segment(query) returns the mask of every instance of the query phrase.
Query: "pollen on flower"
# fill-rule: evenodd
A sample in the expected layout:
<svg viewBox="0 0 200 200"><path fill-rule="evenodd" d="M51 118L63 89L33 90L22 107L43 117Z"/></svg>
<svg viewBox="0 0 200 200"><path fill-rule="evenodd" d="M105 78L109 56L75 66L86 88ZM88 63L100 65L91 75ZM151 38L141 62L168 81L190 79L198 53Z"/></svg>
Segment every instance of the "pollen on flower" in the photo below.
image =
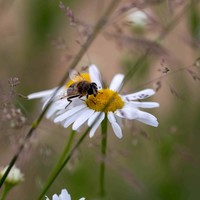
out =
<svg viewBox="0 0 200 200"><path fill-rule="evenodd" d="M81 73L80 76L75 77L73 80L69 80L66 84L65 87L67 88L74 83L81 81L81 77L82 78L87 81L90 82L91 82L90 77L88 73Z"/></svg>
<svg viewBox="0 0 200 200"><path fill-rule="evenodd" d="M98 112L103 110L105 113L109 112L113 112L117 110L117 109L121 109L124 105L124 103L118 93L112 90L108 89L101 89L103 90L99 90L97 96L95 97L92 95L89 96L87 100L86 98L86 103L89 108L94 110Z"/></svg>

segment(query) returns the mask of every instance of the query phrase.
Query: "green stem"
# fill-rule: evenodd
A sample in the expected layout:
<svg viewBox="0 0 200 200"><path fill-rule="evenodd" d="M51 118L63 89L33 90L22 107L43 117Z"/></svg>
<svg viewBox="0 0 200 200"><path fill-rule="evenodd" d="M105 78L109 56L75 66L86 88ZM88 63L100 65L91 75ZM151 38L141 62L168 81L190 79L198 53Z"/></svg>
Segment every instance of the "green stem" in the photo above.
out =
<svg viewBox="0 0 200 200"><path fill-rule="evenodd" d="M53 171L52 170L52 174L54 171L58 171L57 170L61 164L65 159L66 158L69 151L71 147L74 137L76 133L76 131L72 131L70 135L70 137L66 145L64 150L59 159Z"/></svg>
<svg viewBox="0 0 200 200"><path fill-rule="evenodd" d="M101 126L102 134L101 149L101 153L102 157L101 155L100 171L100 195L101 197L105 196L105 162L106 156L107 140L107 120L108 122L107 116L106 116L103 121Z"/></svg>
<svg viewBox="0 0 200 200"><path fill-rule="evenodd" d="M8 186L6 183L4 189L3 187L2 196L1 195L0 200L5 200L8 193L13 186Z"/></svg>
<svg viewBox="0 0 200 200"><path fill-rule="evenodd" d="M91 128L90 126L84 133L82 136L71 150L67 157L63 157L64 160L62 162L55 171L54 175L53 173L52 175L49 179L49 180L38 197L37 200L38 200L42 199L44 195L45 195L49 188L65 166L68 162L72 156L74 152L79 146L82 142ZM61 160L60 158L59 160Z"/></svg>
<svg viewBox="0 0 200 200"><path fill-rule="evenodd" d="M6 197L8 192L7 192L5 188L3 188L2 195L0 198L0 200L4 200Z"/></svg>
<svg viewBox="0 0 200 200"><path fill-rule="evenodd" d="M72 131L70 135L70 137L66 144L66 145L62 153L57 162L50 175L43 190L46 190L46 187L51 184L51 180L52 180L56 173L57 172L64 161L66 159L67 155L68 154L72 144L74 137L76 132L74 131Z"/></svg>
<svg viewBox="0 0 200 200"><path fill-rule="evenodd" d="M62 163L58 168L54 175L51 178L40 194L37 199L38 200L42 199L43 197L46 193L55 180L61 172L62 170L69 161L77 148L78 148L85 138L91 129L99 118L102 113L100 113L96 118L90 127L88 127L86 131L85 131L81 137L77 142L73 148L71 150L68 155Z"/></svg>

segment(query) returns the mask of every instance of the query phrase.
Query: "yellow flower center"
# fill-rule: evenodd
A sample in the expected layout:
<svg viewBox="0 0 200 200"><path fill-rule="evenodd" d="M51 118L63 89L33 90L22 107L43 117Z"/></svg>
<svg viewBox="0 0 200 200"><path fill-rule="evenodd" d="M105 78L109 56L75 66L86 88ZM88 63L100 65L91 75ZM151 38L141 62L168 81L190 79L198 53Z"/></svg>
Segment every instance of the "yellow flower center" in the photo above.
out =
<svg viewBox="0 0 200 200"><path fill-rule="evenodd" d="M113 112L117 110L117 109L121 109L124 105L124 103L118 93L109 89L101 89L103 90L99 90L97 96L95 97L92 95L89 96L87 100L86 98L86 103L88 107L96 111L102 111L102 109L105 113L109 112Z"/></svg>
<svg viewBox="0 0 200 200"><path fill-rule="evenodd" d="M74 83L81 81L83 79L89 82L91 82L90 77L88 73L81 73L80 76L75 77L73 80L69 80L65 86L67 88Z"/></svg>

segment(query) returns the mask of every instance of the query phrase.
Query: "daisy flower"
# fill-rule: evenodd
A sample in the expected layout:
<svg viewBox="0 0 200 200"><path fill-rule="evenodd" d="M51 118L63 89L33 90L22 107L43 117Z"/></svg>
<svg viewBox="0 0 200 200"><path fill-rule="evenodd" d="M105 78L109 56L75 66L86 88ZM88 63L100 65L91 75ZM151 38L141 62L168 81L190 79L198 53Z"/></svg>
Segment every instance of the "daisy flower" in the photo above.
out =
<svg viewBox="0 0 200 200"><path fill-rule="evenodd" d="M54 98L52 103L46 114L46 118L50 118L59 111L63 110L65 111L70 109L79 104L80 100L81 99L74 99L70 105L68 106L67 105L70 103L71 102L67 101L67 98L62 98L67 96L67 90L71 84L72 84L79 80L74 79L72 82L72 80L68 81L68 83L59 89L57 93ZM55 88L38 92L30 94L26 97L30 100L33 99L41 99L43 105L42 106L42 110L46 106L49 101L56 90L57 88L56 86ZM89 82L90 82L90 77L88 73L81 73L81 77ZM68 107L66 108L66 106Z"/></svg>
<svg viewBox="0 0 200 200"><path fill-rule="evenodd" d="M146 13L141 10L135 9L127 16L127 21L133 23L134 26L143 27L145 27L147 25L148 21L148 17Z"/></svg>
<svg viewBox="0 0 200 200"><path fill-rule="evenodd" d="M100 73L98 69L95 65L89 66L89 73L91 81L96 83L99 89L96 97L91 95L83 101L79 99L79 102L75 104L69 109L62 109L58 112L52 117L54 122L62 124L66 128L72 124L72 130L78 130L83 124L87 122L88 126L92 126L89 133L89 136L92 137L103 120L106 116L110 123L115 134L118 138L122 138L122 130L120 126L120 122L122 118L130 120L137 120L146 124L156 127L158 126L158 122L156 117L144 111L140 110L140 108L152 108L159 107L159 104L156 102L147 102L135 101L139 100L147 99L146 98L155 94L155 91L151 89L147 89L133 93L125 95L120 95L119 92L123 83L124 75L120 74L115 75L110 84L109 88L103 88Z"/></svg>
<svg viewBox="0 0 200 200"><path fill-rule="evenodd" d="M62 189L61 192L62 193L58 196L59 195L55 194L52 196L52 200L71 200L71 196L70 195L66 189ZM46 200L51 200L47 197L46 195ZM81 198L80 200L85 200L85 198Z"/></svg>
<svg viewBox="0 0 200 200"><path fill-rule="evenodd" d="M24 181L24 176L21 172L19 168L18 168L14 165L10 171L7 177L5 182L8 184L13 185L13 186ZM0 179L2 178L8 167L7 165L6 167L2 168L0 168Z"/></svg>

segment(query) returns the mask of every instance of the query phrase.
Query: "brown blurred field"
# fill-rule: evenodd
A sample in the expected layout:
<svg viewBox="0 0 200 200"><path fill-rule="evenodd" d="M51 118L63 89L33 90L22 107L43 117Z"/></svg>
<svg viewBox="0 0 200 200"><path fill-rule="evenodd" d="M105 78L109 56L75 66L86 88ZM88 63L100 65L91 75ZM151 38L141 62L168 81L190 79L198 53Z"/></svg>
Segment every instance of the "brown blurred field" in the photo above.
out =
<svg viewBox="0 0 200 200"><path fill-rule="evenodd" d="M155 101L160 103L160 107L147 111L155 115L159 121L159 128L154 128L135 121L125 122L122 140L117 139L109 126L108 131L108 141L106 165L106 195L103 199L99 197L99 164L101 160L101 140L100 127L92 140L88 137L81 145L63 171L53 184L47 194L50 198L54 193L60 193L61 188L67 188L73 199L78 199L83 196L87 199L160 200L197 200L200 196L199 186L200 178L199 168L200 164L200 106L199 102L200 72L199 50L200 46L200 22L199 1L169 0L130 1L122 0L108 20L107 26L103 29L79 63L76 68L78 70L92 63L96 64L99 68L105 81L108 85L116 73L127 73L149 47L152 51L143 59L137 70L123 89L123 93L134 92L147 88L154 88L158 92L148 101ZM70 64L77 54L88 35L109 4L109 1L92 0L82 1L63 1L73 12L75 18L80 20L82 24L71 25L69 19L59 7L59 1L52 0L10 1L0 0L0 101L1 105L0 118L0 166L7 166L33 122L41 112L41 105L39 100L28 101L17 94L27 95L31 93L55 87L67 71ZM68 140L71 129L66 129L44 118L41 123L27 144L16 165L24 173L25 181L14 188L8 195L8 200L18 199L33 200L37 197L50 172ZM147 13L149 17L147 25L142 29L135 28L133 24L127 22L126 17L135 6ZM11 110L21 108L22 113L15 118L11 119L7 117ZM15 88L7 81L16 76L20 82ZM82 132L76 134L76 142L80 137ZM20 120L22 116L26 118L25 122ZM80 131L84 131L85 127Z"/></svg>

